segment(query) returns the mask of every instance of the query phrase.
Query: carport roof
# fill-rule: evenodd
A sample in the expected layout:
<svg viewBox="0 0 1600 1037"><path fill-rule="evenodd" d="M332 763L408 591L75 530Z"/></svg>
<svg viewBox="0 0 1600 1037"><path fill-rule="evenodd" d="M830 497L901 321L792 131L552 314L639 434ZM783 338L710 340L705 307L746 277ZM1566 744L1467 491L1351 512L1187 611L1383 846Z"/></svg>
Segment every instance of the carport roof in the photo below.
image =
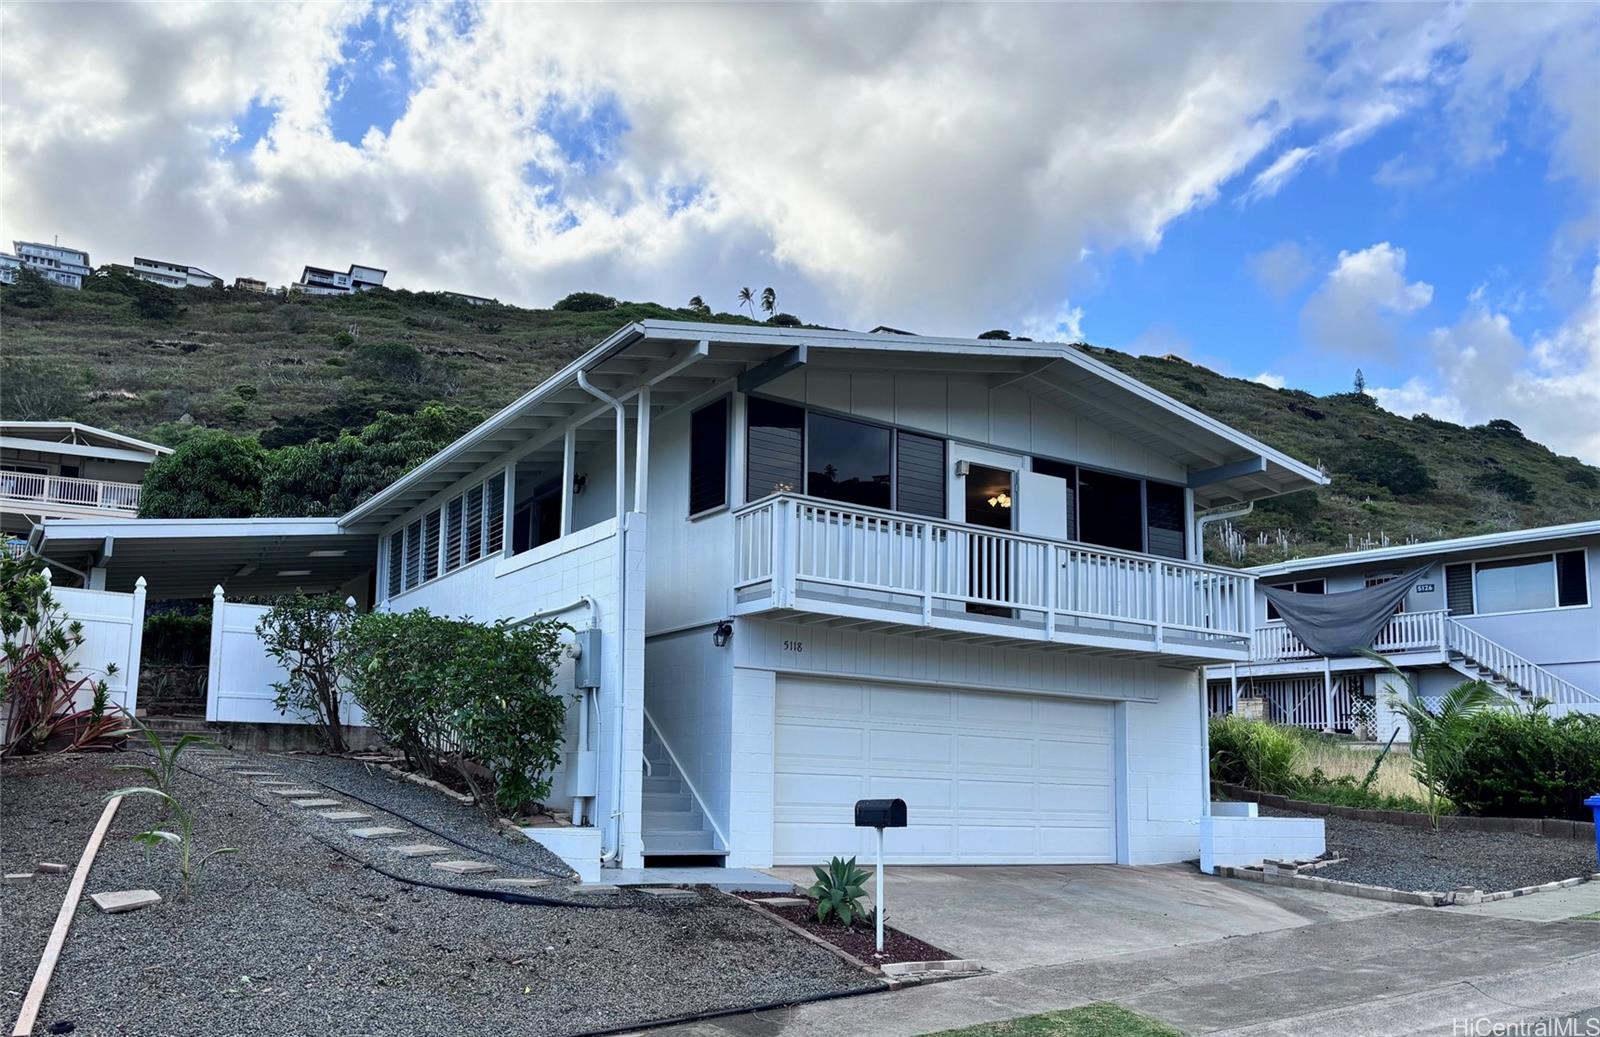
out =
<svg viewBox="0 0 1600 1037"><path fill-rule="evenodd" d="M333 591L374 568L376 536L341 527L335 518L272 518L268 519L129 519L125 520L47 519L32 530L29 542L34 553L63 565L106 568L108 590L131 590L138 577L145 577L149 595L154 599L207 597L218 584L232 596L273 596L301 589L307 592Z"/></svg>
<svg viewBox="0 0 1600 1037"><path fill-rule="evenodd" d="M1316 469L1154 389L1069 345L964 339L812 329L651 320L629 324L339 520L347 527L377 530L512 449L553 435L576 415L589 413L606 422L606 409L576 384L580 370L605 392L626 400L648 383L655 407L671 406L737 376L796 367L896 371L928 370L931 365L988 379L983 385L1017 384L1188 466L1198 507L1211 507L1268 497L1326 483L1326 478Z"/></svg>

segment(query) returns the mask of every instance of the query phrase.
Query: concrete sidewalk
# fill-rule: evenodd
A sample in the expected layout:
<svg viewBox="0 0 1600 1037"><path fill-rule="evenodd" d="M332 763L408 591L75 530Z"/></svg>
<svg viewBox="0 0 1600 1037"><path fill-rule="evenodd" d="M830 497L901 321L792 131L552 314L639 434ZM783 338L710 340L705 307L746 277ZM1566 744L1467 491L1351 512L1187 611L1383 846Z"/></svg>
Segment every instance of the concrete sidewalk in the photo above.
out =
<svg viewBox="0 0 1600 1037"><path fill-rule="evenodd" d="M1482 1018L1502 1022L1578 1015L1600 1004L1600 922L1575 921L1543 923L1435 909L1416 908L1156 950L1140 951L1053 965L1023 967L996 974L765 1013L729 1017L653 1032L681 1037L825 1037L848 1034L906 1037L1097 1001L1112 1001L1190 1033L1241 1036L1335 1033L1347 1036L1451 1033L1460 1020Z"/></svg>

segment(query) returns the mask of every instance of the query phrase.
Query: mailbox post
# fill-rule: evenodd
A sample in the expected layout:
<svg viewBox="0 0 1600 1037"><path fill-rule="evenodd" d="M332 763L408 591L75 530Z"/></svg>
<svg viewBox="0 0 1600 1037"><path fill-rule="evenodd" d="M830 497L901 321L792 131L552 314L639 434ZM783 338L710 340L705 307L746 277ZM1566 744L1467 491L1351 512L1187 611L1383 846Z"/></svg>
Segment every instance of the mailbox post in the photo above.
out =
<svg viewBox="0 0 1600 1037"><path fill-rule="evenodd" d="M907 813L905 800L897 799L868 799L856 801L855 810L855 827L873 827L877 834L877 849L875 902L876 951L882 953L884 945L883 930L884 906L883 849L885 828L902 828L907 826Z"/></svg>

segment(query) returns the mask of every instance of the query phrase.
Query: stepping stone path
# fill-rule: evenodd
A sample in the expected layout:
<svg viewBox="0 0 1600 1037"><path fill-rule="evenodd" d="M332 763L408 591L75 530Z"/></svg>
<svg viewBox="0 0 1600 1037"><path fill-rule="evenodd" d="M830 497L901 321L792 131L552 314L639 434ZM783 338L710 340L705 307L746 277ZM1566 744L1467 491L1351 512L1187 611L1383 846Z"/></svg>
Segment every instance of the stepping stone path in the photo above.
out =
<svg viewBox="0 0 1600 1037"><path fill-rule="evenodd" d="M35 876L35 872L21 872L17 873L5 873L4 878L4 884L18 884L31 882Z"/></svg>
<svg viewBox="0 0 1600 1037"><path fill-rule="evenodd" d="M620 889L617 885L605 884L582 884L568 888L568 892L583 895L620 895Z"/></svg>
<svg viewBox="0 0 1600 1037"><path fill-rule="evenodd" d="M387 838L403 834L403 830L393 827L377 826L379 827L358 828L346 830L348 834L360 839L366 840Z"/></svg>
<svg viewBox="0 0 1600 1037"><path fill-rule="evenodd" d="M311 799L295 799L290 801L294 806L302 808L318 808L337 807L341 806L340 801L334 799L324 798L313 798Z"/></svg>
<svg viewBox="0 0 1600 1037"><path fill-rule="evenodd" d="M460 875L480 874L498 871L498 866L486 862L467 860L436 861L430 866L434 869Z"/></svg>
<svg viewBox="0 0 1600 1037"><path fill-rule="evenodd" d="M756 903L773 908L783 908L808 906L812 903L808 898L780 896L758 898Z"/></svg>
<svg viewBox="0 0 1600 1037"><path fill-rule="evenodd" d="M659 900L676 902L691 901L698 901L698 895L691 890L668 887L640 887L637 891Z"/></svg>
<svg viewBox="0 0 1600 1037"><path fill-rule="evenodd" d="M373 815L355 810L331 810L319 812L318 817L333 821L349 821L368 820Z"/></svg>
<svg viewBox="0 0 1600 1037"><path fill-rule="evenodd" d="M39 862L36 866L36 871L41 874L63 874L68 870L66 864L57 862Z"/></svg>
<svg viewBox="0 0 1600 1037"><path fill-rule="evenodd" d="M555 880L547 878L497 878L490 880L492 885L526 888L533 888L553 884Z"/></svg>
<svg viewBox="0 0 1600 1037"><path fill-rule="evenodd" d="M152 890L128 890L91 894L91 899L104 913L111 914L124 913L160 903L162 899L158 893Z"/></svg>
<svg viewBox="0 0 1600 1037"><path fill-rule="evenodd" d="M418 844L408 844L393 846L394 850L404 857L413 858L451 853L450 848L424 843Z"/></svg>
<svg viewBox="0 0 1600 1037"><path fill-rule="evenodd" d="M321 795L320 791L315 789L297 788L279 789L275 788L270 790L272 794L292 798L298 797L317 796Z"/></svg>
<svg viewBox="0 0 1600 1037"><path fill-rule="evenodd" d="M276 780L274 781L265 781L257 782L256 786L263 789L271 790L275 788L290 788L295 787L300 783L288 781Z"/></svg>
<svg viewBox="0 0 1600 1037"><path fill-rule="evenodd" d="M254 771L236 770L231 772L237 776L248 778L273 777L277 777L281 776L281 772L269 771Z"/></svg>

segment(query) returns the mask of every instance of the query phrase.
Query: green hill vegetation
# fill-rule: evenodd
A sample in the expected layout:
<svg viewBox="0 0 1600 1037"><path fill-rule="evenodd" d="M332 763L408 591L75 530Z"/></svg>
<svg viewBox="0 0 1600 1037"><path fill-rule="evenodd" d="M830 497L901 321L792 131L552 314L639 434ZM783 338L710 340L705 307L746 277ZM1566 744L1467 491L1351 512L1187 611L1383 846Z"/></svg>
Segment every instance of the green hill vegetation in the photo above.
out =
<svg viewBox="0 0 1600 1037"><path fill-rule="evenodd" d="M81 293L54 289L30 277L0 293L0 413L12 420L72 419L173 444L189 442L187 464L169 466L151 506L163 514L335 513L357 502L629 321L653 318L757 324L741 314L713 313L697 300L681 309L578 292L547 309L472 304L443 294L384 290L347 297L286 297L219 289L173 291L114 274L94 278ZM1230 378L1176 359L1132 356L1085 346L1094 355L1183 401L1332 474L1332 486L1269 501L1234 526L1230 545L1208 544L1208 555L1240 564L1374 545L1589 519L1600 515L1600 469L1552 453L1504 420L1468 428L1420 415L1409 419L1386 412L1360 392L1322 396ZM799 323L781 313L774 322Z"/></svg>

